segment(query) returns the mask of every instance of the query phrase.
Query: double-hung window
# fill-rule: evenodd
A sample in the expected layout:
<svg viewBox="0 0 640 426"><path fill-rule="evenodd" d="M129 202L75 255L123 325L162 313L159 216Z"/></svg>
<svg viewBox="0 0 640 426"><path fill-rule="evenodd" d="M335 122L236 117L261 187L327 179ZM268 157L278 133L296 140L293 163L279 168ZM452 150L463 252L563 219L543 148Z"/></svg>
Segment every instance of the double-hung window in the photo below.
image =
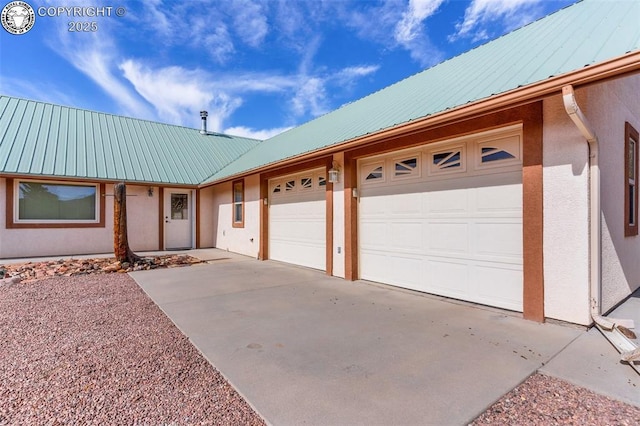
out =
<svg viewBox="0 0 640 426"><path fill-rule="evenodd" d="M244 226L244 180L239 180L232 183L232 227L243 228Z"/></svg>

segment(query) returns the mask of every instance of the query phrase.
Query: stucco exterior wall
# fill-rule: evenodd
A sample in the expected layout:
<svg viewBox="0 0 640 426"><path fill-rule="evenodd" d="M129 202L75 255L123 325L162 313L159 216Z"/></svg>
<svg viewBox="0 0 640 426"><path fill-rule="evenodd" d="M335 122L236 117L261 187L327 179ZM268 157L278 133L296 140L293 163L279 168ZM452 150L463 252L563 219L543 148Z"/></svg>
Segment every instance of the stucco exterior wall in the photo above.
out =
<svg viewBox="0 0 640 426"><path fill-rule="evenodd" d="M333 270L333 275L341 278L345 278L345 261L344 252L345 230L344 189L344 173L341 172L339 182L333 184ZM344 169L344 153L334 154L333 158L342 170Z"/></svg>
<svg viewBox="0 0 640 426"><path fill-rule="evenodd" d="M159 249L159 223L160 217L158 201L158 187L153 188L153 195L149 196L148 187L127 184L127 218L128 238L130 246L133 251L150 251ZM111 215L110 222L108 218L106 225L113 230L113 206L110 212L107 204L107 213ZM112 204L113 185L107 185L107 197Z"/></svg>
<svg viewBox="0 0 640 426"><path fill-rule="evenodd" d="M609 310L640 286L640 236L624 237L625 223L624 213L625 199L625 180L624 171L625 149L625 120L633 125L635 129L640 130L640 75L635 75L590 86L578 92L582 96L578 98L582 108L598 138L600 149L602 227L602 295L601 306L604 313Z"/></svg>
<svg viewBox="0 0 640 426"><path fill-rule="evenodd" d="M200 208L198 213L200 218L200 235L199 240L201 248L209 248L215 246L215 228L214 199L215 192L213 187L208 187L200 190Z"/></svg>
<svg viewBox="0 0 640 426"><path fill-rule="evenodd" d="M106 195L101 201L105 203L105 226L101 228L46 228L6 229L6 179L0 179L0 258L71 255L103 253L113 252L113 185L107 184L105 189ZM158 222L152 218L158 218L157 188L153 197L148 197L148 187L127 185L128 239L133 251L158 250Z"/></svg>
<svg viewBox="0 0 640 426"><path fill-rule="evenodd" d="M232 196L232 183L228 182L213 186L213 209L215 228L215 247L220 249L234 252L257 258L259 253L260 241L260 182L259 175L253 175L244 179L244 194L245 198L244 209L244 228L236 228L232 227L232 208L231 204Z"/></svg>
<svg viewBox="0 0 640 426"><path fill-rule="evenodd" d="M590 323L589 310L589 283L588 172L588 151L586 142L565 112L561 96L557 95L543 101L543 189L544 229L543 233L544 279L544 308L546 317L585 325Z"/></svg>

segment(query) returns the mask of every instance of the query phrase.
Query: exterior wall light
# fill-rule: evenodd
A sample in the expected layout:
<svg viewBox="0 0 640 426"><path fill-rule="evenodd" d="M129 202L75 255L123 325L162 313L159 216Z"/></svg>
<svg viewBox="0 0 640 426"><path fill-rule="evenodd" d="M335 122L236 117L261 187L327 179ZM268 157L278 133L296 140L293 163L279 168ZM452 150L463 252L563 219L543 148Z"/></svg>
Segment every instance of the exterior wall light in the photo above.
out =
<svg viewBox="0 0 640 426"><path fill-rule="evenodd" d="M340 170L339 166L335 160L334 162L333 160L331 169L328 170L328 181L331 183L338 183L339 181L339 174Z"/></svg>
<svg viewBox="0 0 640 426"><path fill-rule="evenodd" d="M149 187L148 190L148 195L149 197L153 197L153 193L154 193L153 187Z"/></svg>

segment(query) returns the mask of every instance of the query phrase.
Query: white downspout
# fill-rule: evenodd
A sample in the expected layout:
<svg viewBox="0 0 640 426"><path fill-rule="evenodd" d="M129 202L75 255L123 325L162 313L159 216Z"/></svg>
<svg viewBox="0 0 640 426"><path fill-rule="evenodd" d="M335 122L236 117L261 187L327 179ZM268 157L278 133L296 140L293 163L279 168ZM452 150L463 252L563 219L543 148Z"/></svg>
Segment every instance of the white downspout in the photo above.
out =
<svg viewBox="0 0 640 426"><path fill-rule="evenodd" d="M629 352L638 349L631 341L621 342L619 336L626 340L622 334L618 332L617 327L634 328L633 320L625 320L603 317L601 309L601 216L599 156L599 146L597 137L577 103L572 85L566 85L562 90L564 107L570 118L587 141L589 152L589 245L590 267L589 275L590 287L590 311L592 319L601 330L616 331L616 336L612 337L604 334L622 353L622 358L628 362Z"/></svg>

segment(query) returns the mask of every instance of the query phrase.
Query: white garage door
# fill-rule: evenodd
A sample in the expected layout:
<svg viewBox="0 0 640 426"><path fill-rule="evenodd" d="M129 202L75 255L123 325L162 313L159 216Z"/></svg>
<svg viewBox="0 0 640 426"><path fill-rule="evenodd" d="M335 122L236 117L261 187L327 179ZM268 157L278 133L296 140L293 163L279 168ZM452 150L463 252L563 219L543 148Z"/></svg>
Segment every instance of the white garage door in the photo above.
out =
<svg viewBox="0 0 640 426"><path fill-rule="evenodd" d="M326 184L324 169L320 169L270 180L269 185L269 258L275 260L323 270L326 270L326 200L325 196Z"/></svg>
<svg viewBox="0 0 640 426"><path fill-rule="evenodd" d="M359 233L361 278L440 295L518 311L522 311L523 276L522 270L522 194L521 137L519 129L478 137L362 161L360 168Z"/></svg>

